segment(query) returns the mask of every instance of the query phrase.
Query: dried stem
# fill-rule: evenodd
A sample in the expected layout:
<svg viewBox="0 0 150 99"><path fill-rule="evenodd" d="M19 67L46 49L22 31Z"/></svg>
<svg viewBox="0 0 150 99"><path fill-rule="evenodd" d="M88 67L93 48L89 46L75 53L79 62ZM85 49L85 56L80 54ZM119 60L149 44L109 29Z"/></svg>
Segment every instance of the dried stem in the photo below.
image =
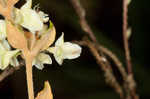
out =
<svg viewBox="0 0 150 99"><path fill-rule="evenodd" d="M10 67L10 66L5 69L0 75L0 82L1 82L7 77L12 74L17 70L18 70L23 66L25 65L22 61L18 67L17 65L14 69L14 67Z"/></svg>
<svg viewBox="0 0 150 99"><path fill-rule="evenodd" d="M107 64L105 64L103 63L103 59L100 55L100 53L98 53L98 50L95 46L95 48L91 46L92 44L91 42L90 44L86 43L89 45L87 45L90 49L92 53L96 58L96 59L100 61L97 61L99 65L104 70L105 74L106 80L111 81L113 82L109 83L117 92L118 93L119 93L121 98L123 97L123 93L121 87L117 81L114 75L113 74L111 69L106 69L108 68L104 65L108 65L107 66L109 65L107 61ZM80 23L82 30L86 32L90 38L96 45L100 46L100 44L98 44L97 40L92 30L88 24L88 22L86 20L86 14L85 10L80 3L79 0L70 0L72 4L72 5L74 8L77 14L80 19Z"/></svg>
<svg viewBox="0 0 150 99"><path fill-rule="evenodd" d="M126 63L129 76L132 80L133 81L134 81L133 77L132 66L131 60L129 47L127 35L128 21L128 2L127 4L128 1L127 0L123 0L123 36L124 46L126 59ZM130 87L131 83L129 81L129 87L128 85L129 89L131 89L131 92L132 93L130 93L133 98L134 99L138 99L138 95L137 97L136 92L135 85L132 89Z"/></svg>
<svg viewBox="0 0 150 99"><path fill-rule="evenodd" d="M133 74L132 71L132 65L130 55L129 45L128 42L127 33L128 19L127 12L128 14L128 7L127 0L123 0L123 35L124 47L125 51L126 61L128 72L129 74Z"/></svg>
<svg viewBox="0 0 150 99"><path fill-rule="evenodd" d="M116 65L118 69L122 75L124 81L126 81L127 77L127 73L126 73L125 69L120 61L115 54L114 54L109 50L103 46L99 46L99 50L103 52L103 53L111 58Z"/></svg>
<svg viewBox="0 0 150 99"><path fill-rule="evenodd" d="M88 47L93 55L94 56L95 56L97 62L104 72L105 74L106 81L110 86L114 88L117 93L119 94L121 99L123 99L124 96L123 91L120 85L117 81L112 71L112 69L109 63L109 62L103 60L104 58L102 55L101 57L97 49L93 43L88 40L81 42Z"/></svg>
<svg viewBox="0 0 150 99"><path fill-rule="evenodd" d="M82 30L86 32L92 41L96 42L97 44L97 40L91 28L88 24L86 20L86 14L85 10L80 3L79 0L70 0L72 4L72 5L74 8L77 14L80 19L80 23Z"/></svg>

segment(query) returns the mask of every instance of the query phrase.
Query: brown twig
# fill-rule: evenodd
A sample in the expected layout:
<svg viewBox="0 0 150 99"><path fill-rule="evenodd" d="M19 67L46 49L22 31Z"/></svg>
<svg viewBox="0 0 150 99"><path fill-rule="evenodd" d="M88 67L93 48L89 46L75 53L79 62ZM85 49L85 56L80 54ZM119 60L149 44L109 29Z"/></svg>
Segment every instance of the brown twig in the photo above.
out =
<svg viewBox="0 0 150 99"><path fill-rule="evenodd" d="M86 19L86 14L85 10L80 3L79 0L70 0L72 5L74 8L80 20L80 23L82 30L86 32L90 38L96 45L100 46L100 44L98 44L97 40L94 34L94 33L88 24L88 23ZM109 83L117 92L118 93L119 93L121 98L123 98L123 93L121 87L117 81L114 75L113 74L111 69L106 69L106 66L104 65L109 65L107 61L107 64L103 64L103 58L100 57L100 53L99 53L97 48L94 48L90 46L89 47L92 53L96 58L96 59L100 61L97 61L99 65L103 69L105 73L106 81L114 81L110 83ZM103 54L102 52L101 54Z"/></svg>
<svg viewBox="0 0 150 99"><path fill-rule="evenodd" d="M128 72L129 74L133 74L132 71L132 65L130 55L129 44L128 43L127 32L128 20L127 22L128 18L127 14L128 12L128 7L127 0L123 0L123 35L124 47L125 51L126 61Z"/></svg>
<svg viewBox="0 0 150 99"><path fill-rule="evenodd" d="M74 8L80 20L80 24L83 31L87 33L91 40L95 42L96 44L97 42L97 40L94 34L94 33L91 28L88 24L88 22L86 20L86 14L85 10L80 3L79 0L70 0L72 4L72 5Z"/></svg>
<svg viewBox="0 0 150 99"><path fill-rule="evenodd" d="M5 69L0 75L0 82L1 82L7 77L14 73L15 71L20 69L21 67L25 65L22 61L19 66L14 67L10 67L10 66Z"/></svg>
<svg viewBox="0 0 150 99"><path fill-rule="evenodd" d="M105 79L108 84L115 89L115 91L119 94L121 99L123 99L124 96L122 88L118 82L117 81L112 71L112 69L109 63L109 62L104 60L104 57L99 54L98 50L92 42L88 40L86 40L81 42L80 41L80 45L82 42L82 45L86 45L88 47L95 58L100 67L104 72L105 76L106 79Z"/></svg>
<svg viewBox="0 0 150 99"><path fill-rule="evenodd" d="M123 66L121 62L115 54L114 54L109 50L103 46L100 46L98 47L100 51L101 51L106 55L110 57L116 65L118 69L122 75L124 81L126 81L127 77L127 74L124 67Z"/></svg>
<svg viewBox="0 0 150 99"><path fill-rule="evenodd" d="M127 4L128 1L127 0L123 0L123 35L124 47L125 51L126 63L129 77L128 75L128 78L130 78L130 80L128 80L129 86L128 86L131 92L132 93L130 93L133 98L134 99L138 99L138 96L136 94L136 90L135 86L129 87L133 84L131 83L134 82L133 74L132 69L132 65L131 60L129 47L127 35L128 21L128 2Z"/></svg>
<svg viewBox="0 0 150 99"><path fill-rule="evenodd" d="M130 94L130 90L134 88L135 86L135 81L133 79L132 75L127 75L127 74L122 64L115 54L114 54L109 50L103 46L98 46L98 48L95 44L95 49L100 51L104 53L104 55L106 55L111 58L114 63L115 63L123 78L123 82L124 80L123 85L123 86L126 92L126 99L132 99L131 95ZM73 41L76 43L83 46L87 46L87 43L84 43L87 41L84 40L82 41ZM109 63L107 59L103 60L109 65L108 63ZM108 78L110 78L109 76Z"/></svg>

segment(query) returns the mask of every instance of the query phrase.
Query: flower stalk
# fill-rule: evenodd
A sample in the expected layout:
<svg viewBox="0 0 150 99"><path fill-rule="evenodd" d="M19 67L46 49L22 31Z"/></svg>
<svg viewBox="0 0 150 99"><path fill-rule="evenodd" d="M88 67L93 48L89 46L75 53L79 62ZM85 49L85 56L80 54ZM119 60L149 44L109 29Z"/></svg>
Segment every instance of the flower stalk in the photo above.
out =
<svg viewBox="0 0 150 99"><path fill-rule="evenodd" d="M33 83L32 70L32 60L28 59L26 59L26 73L27 79L28 91L28 95L29 99L34 99L34 90Z"/></svg>

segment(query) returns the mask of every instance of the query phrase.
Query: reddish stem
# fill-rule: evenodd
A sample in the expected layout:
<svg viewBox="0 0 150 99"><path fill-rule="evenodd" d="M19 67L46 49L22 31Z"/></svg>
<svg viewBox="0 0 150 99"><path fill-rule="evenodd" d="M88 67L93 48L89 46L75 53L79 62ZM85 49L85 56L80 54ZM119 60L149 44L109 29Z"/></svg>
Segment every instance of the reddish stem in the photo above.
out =
<svg viewBox="0 0 150 99"><path fill-rule="evenodd" d="M124 47L125 51L126 61L128 72L130 74L132 74L132 65L130 55L129 45L128 42L127 33L128 19L128 14L127 16L128 11L128 7L127 0L123 0L123 35Z"/></svg>
<svg viewBox="0 0 150 99"><path fill-rule="evenodd" d="M124 46L125 52L126 62L128 73L128 75L133 75L132 69L132 65L131 60L129 47L127 35L128 21L128 4L127 0L123 0L123 36ZM136 92L135 88L134 88L130 90L131 97L134 99L138 99L138 95L137 97Z"/></svg>

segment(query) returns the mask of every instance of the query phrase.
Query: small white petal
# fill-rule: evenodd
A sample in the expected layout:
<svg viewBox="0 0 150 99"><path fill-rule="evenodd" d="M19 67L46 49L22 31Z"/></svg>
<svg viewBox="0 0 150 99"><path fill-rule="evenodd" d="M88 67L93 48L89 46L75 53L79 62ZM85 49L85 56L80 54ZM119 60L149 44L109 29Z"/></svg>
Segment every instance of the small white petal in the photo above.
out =
<svg viewBox="0 0 150 99"><path fill-rule="evenodd" d="M47 50L48 52L54 54L56 51L56 47L49 47Z"/></svg>
<svg viewBox="0 0 150 99"><path fill-rule="evenodd" d="M0 69L2 69L2 65L1 56L0 54Z"/></svg>
<svg viewBox="0 0 150 99"><path fill-rule="evenodd" d="M64 33L62 33L62 34L58 39L55 44L55 46L60 46L64 44Z"/></svg>
<svg viewBox="0 0 150 99"><path fill-rule="evenodd" d="M14 22L17 24L21 23L22 21L23 23L23 15L21 14L21 10L17 8L14 8Z"/></svg>
<svg viewBox="0 0 150 99"><path fill-rule="evenodd" d="M48 51L54 55L55 59L58 63L60 65L62 65L64 59L74 59L80 56L81 52L81 48L82 49L79 45L68 42L64 42L64 33L62 33L61 37L58 37L60 38L56 41L55 46L56 47L51 47L46 50Z"/></svg>
<svg viewBox="0 0 150 99"><path fill-rule="evenodd" d="M38 13L41 19L44 23L48 22L49 20L48 14L46 14L42 11L39 11Z"/></svg>
<svg viewBox="0 0 150 99"><path fill-rule="evenodd" d="M59 47L51 47L46 50L48 51L54 55L55 59L59 65L62 65L64 57L63 56L62 48L58 46Z"/></svg>
<svg viewBox="0 0 150 99"><path fill-rule="evenodd" d="M0 42L0 69L4 70L9 64L13 65L14 66L18 66L19 64L19 62L18 62L16 57L19 55L19 51L21 50L16 50L10 51L11 47L9 45L7 40L4 40Z"/></svg>
<svg viewBox="0 0 150 99"><path fill-rule="evenodd" d="M19 62L16 57L13 57L10 62L11 65L15 67L18 66L19 66Z"/></svg>
<svg viewBox="0 0 150 99"><path fill-rule="evenodd" d="M44 53L40 53L38 56L39 61L44 64L52 64L52 60L51 60L50 56Z"/></svg>
<svg viewBox="0 0 150 99"><path fill-rule="evenodd" d="M32 0L26 0L26 3L20 8L23 9L30 9L32 6Z"/></svg>
<svg viewBox="0 0 150 99"><path fill-rule="evenodd" d="M34 64L37 69L42 70L44 67L44 65L39 62L35 63L37 64Z"/></svg>
<svg viewBox="0 0 150 99"><path fill-rule="evenodd" d="M10 64L11 58L12 58L21 50L15 50L13 51L7 51L4 53L3 54L1 57L2 63L1 61L2 65L2 68L0 69L4 69Z"/></svg>
<svg viewBox="0 0 150 99"><path fill-rule="evenodd" d="M63 55L64 59L74 59L80 56L81 52L81 47L79 45L68 42L65 42L63 46L62 47L63 51Z"/></svg>
<svg viewBox="0 0 150 99"><path fill-rule="evenodd" d="M20 24L24 27L30 30L30 32L36 33L34 32L39 31L43 29L43 23L40 18L40 17L37 13L36 11L29 9L23 9L22 11L21 9L22 19L23 21L21 23L17 23Z"/></svg>
<svg viewBox="0 0 150 99"><path fill-rule="evenodd" d="M0 43L0 53L3 53L1 52L5 50L5 49L2 43Z"/></svg>
<svg viewBox="0 0 150 99"><path fill-rule="evenodd" d="M63 56L61 55L62 56L57 56L57 54L54 54L55 59L59 65L62 65L63 61Z"/></svg>
<svg viewBox="0 0 150 99"><path fill-rule="evenodd" d="M9 51L11 48L7 40L5 40L1 41L2 44L5 49L5 50Z"/></svg>
<svg viewBox="0 0 150 99"><path fill-rule="evenodd" d="M0 40L2 40L6 38L6 24L5 20L0 20Z"/></svg>
<svg viewBox="0 0 150 99"><path fill-rule="evenodd" d="M44 53L41 53L37 56L36 57L32 63L32 65L35 65L38 69L42 70L44 67L43 63L44 64L52 64L52 60L51 60L50 56Z"/></svg>

